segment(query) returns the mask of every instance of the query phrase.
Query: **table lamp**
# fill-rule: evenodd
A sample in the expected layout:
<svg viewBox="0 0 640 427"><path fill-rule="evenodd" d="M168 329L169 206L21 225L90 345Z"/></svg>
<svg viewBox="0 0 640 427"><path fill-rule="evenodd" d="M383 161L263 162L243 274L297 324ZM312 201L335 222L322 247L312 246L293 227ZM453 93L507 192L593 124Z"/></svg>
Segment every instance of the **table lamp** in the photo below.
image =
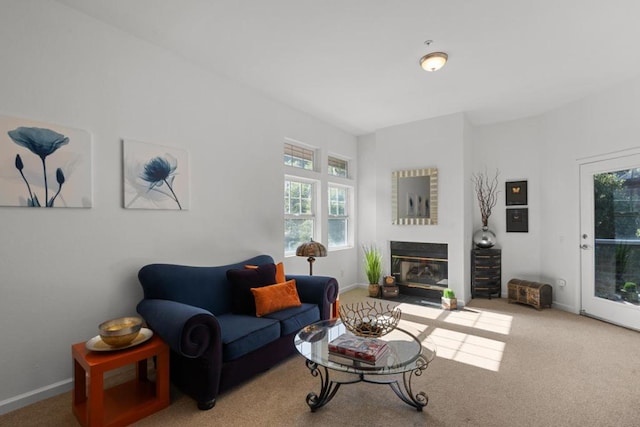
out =
<svg viewBox="0 0 640 427"><path fill-rule="evenodd" d="M310 266L310 276L314 275L313 274L313 264L315 261L315 257L323 257L327 256L327 251L325 247L321 243L313 241L311 238L310 242L306 242L297 247L296 256L306 256Z"/></svg>

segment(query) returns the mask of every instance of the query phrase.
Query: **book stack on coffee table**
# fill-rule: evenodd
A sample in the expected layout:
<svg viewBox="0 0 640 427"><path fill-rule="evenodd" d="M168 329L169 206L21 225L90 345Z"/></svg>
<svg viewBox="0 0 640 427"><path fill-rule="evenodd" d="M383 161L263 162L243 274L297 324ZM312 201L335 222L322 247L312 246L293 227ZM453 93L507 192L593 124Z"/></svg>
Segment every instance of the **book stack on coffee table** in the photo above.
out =
<svg viewBox="0 0 640 427"><path fill-rule="evenodd" d="M383 356L387 349L387 344L385 341L375 338L360 337L349 334L343 334L331 341L328 346L330 356L336 356L371 364L375 364L377 360Z"/></svg>

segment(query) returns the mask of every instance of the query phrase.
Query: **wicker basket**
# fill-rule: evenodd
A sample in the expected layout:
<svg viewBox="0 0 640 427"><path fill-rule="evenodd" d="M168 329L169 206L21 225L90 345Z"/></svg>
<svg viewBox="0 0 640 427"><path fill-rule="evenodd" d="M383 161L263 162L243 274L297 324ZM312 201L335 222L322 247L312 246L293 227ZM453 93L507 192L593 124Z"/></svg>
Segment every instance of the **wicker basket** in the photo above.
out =
<svg viewBox="0 0 640 427"><path fill-rule="evenodd" d="M387 306L383 307L382 303L368 303L358 302L360 303L341 305L339 311L340 318L347 329L355 335L365 337L379 337L384 335L396 328L401 316L401 310L396 307Z"/></svg>

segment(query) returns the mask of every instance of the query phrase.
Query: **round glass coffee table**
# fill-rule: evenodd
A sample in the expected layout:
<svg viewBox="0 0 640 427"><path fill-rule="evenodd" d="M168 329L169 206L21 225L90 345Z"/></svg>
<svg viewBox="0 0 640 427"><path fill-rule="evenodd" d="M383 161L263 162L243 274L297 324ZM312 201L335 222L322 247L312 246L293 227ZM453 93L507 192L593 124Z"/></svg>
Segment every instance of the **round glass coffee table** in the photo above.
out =
<svg viewBox="0 0 640 427"><path fill-rule="evenodd" d="M386 342L387 350L373 362L368 362L341 357L329 352L329 343L340 336L355 336L345 328L340 319L316 322L304 328L293 339L298 352L306 359L306 365L314 377L320 377L321 389L319 394L311 392L306 396L306 401L312 412L328 403L335 395L342 384L351 384L359 382L389 385L401 400L420 411L428 404L428 396L422 391L415 393L412 389L412 378L421 375L435 357L436 351L435 344L428 338L421 343L415 336L399 327L378 339ZM336 371L354 374L356 376L346 380L330 380L330 371ZM403 381L398 382L400 373Z"/></svg>

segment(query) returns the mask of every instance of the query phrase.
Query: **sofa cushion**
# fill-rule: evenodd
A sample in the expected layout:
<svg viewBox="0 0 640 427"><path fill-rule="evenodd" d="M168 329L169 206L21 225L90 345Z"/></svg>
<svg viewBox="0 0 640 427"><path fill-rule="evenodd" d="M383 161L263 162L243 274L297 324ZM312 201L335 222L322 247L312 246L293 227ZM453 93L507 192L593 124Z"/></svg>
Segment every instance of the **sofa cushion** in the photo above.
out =
<svg viewBox="0 0 640 427"><path fill-rule="evenodd" d="M261 317L267 314L287 308L300 306L301 303L297 292L295 278L286 282L257 288L250 289L254 297L256 306L256 316Z"/></svg>
<svg viewBox="0 0 640 427"><path fill-rule="evenodd" d="M254 298L250 290L252 288L275 284L275 277L276 267L274 263L260 265L254 269L231 269L227 271L227 277L232 285L231 291L232 299L232 312L238 314L248 314L255 315L256 309Z"/></svg>
<svg viewBox="0 0 640 427"><path fill-rule="evenodd" d="M165 264L149 264L140 269L138 276L144 292L144 299L159 299L170 300L205 309L215 315L231 312L232 292L233 285L227 277L227 270L232 269L241 269L247 264L259 265L273 263L273 258L267 255L259 255L241 262L220 266L208 267Z"/></svg>
<svg viewBox="0 0 640 427"><path fill-rule="evenodd" d="M302 303L301 306L289 308L271 313L264 316L263 319L266 318L278 320L280 322L281 332L282 336L297 332L302 328L310 324L320 320L320 312L318 306L315 304Z"/></svg>
<svg viewBox="0 0 640 427"><path fill-rule="evenodd" d="M280 322L276 319L262 318L246 315L226 314L217 316L220 327L222 338L223 350L223 361L226 362L236 359L277 339L281 336Z"/></svg>
<svg viewBox="0 0 640 427"><path fill-rule="evenodd" d="M286 274L285 274L283 262L280 262L274 265L276 265L276 276L275 278L276 282L274 283L282 283L286 281ZM245 268L250 269L254 269L258 268L258 265L245 265Z"/></svg>

